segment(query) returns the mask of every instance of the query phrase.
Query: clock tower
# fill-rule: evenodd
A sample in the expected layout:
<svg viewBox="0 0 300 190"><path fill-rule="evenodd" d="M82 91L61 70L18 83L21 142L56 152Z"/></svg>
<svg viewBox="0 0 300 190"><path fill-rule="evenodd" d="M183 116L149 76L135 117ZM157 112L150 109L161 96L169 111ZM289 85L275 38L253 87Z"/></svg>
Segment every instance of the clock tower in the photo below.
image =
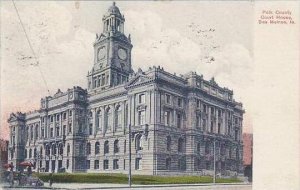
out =
<svg viewBox="0 0 300 190"><path fill-rule="evenodd" d="M128 81L129 74L133 72L131 64L131 52L132 46L130 36L125 36L124 31L124 26L125 18L120 12L119 8L115 5L115 1L102 18L103 27L103 31L100 35L96 34L96 39L94 43L94 64L92 70L88 74L88 89L89 91L98 89L102 90L110 87L117 86L123 84Z"/></svg>

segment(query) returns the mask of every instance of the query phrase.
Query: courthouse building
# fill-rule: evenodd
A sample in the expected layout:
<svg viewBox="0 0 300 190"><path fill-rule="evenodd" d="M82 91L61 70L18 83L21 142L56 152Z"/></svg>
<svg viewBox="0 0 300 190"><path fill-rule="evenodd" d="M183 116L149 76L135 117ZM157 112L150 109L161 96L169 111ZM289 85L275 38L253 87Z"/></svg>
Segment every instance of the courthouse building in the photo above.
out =
<svg viewBox="0 0 300 190"><path fill-rule="evenodd" d="M131 63L131 53L132 47L130 35L126 36L124 32L125 19L118 7L114 3L103 17L103 32L97 36L94 45L94 62L91 69L87 75L87 90L77 86L63 92L59 90L53 95L42 98L39 110L27 113L12 113L8 120L10 127L9 162L13 162L18 170L18 163L25 160L34 164L34 169L43 172L57 172L64 168L68 172L128 173L129 164L129 141L131 142L133 174L162 175L211 175L213 171L215 151L217 173L223 175L237 175L243 173L243 164L242 123L244 110L241 103L235 101L231 90L219 86L214 79L204 80L203 76L192 72L179 76L168 72L162 67L151 67L146 71L133 71ZM129 139L129 126L131 126L131 139ZM216 146L214 150L214 141Z"/></svg>

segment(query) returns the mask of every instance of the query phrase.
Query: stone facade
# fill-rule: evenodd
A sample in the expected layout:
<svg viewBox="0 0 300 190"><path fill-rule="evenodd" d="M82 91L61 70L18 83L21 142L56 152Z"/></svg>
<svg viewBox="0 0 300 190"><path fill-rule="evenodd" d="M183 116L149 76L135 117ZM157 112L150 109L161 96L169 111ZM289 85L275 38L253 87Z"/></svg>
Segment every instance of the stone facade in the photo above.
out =
<svg viewBox="0 0 300 190"><path fill-rule="evenodd" d="M61 168L65 168L67 172L93 172L128 173L129 141L131 142L133 174L162 175L210 175L213 171L213 142L216 141L216 166L218 174L227 175L236 175L243 172L242 154L243 150L241 135L242 131L243 110L242 104L234 101L232 90L220 87L213 78L209 81L204 80L202 75L198 75L194 72L178 76L165 71L162 67L151 67L146 71L139 70L134 73L131 63L131 50L132 46L130 36L125 36L124 31L125 18L114 3L103 17L103 32L97 36L94 45L95 56L93 67L87 74L88 88L74 87L64 92L59 91L53 96L49 96L41 99L41 106L39 110L28 113L13 113L9 119L10 129L9 160L16 164L24 160L34 163L36 170L48 172L53 171L57 172ZM132 132L131 139L129 139L129 125Z"/></svg>

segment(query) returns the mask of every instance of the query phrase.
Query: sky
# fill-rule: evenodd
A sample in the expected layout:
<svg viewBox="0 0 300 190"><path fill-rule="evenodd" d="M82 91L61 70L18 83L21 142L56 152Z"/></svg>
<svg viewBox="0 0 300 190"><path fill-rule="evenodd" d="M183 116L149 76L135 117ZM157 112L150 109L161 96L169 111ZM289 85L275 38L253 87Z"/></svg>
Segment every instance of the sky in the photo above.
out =
<svg viewBox="0 0 300 190"><path fill-rule="evenodd" d="M116 4L125 18L125 35L130 34L133 46L132 53L132 65L135 72L139 68L145 70L151 66L162 66L168 72L180 74L184 74L190 71L195 71L206 79L213 77L220 86L225 86L234 91L234 98L243 103L246 112L244 116L244 132L252 132L252 121L255 111L255 103L252 97L253 91L253 74L254 70L253 57L253 3L228 1L224 2L186 1L117 1ZM75 86L87 87L86 74L93 66L93 43L96 37L96 33L100 34L102 30L102 17L112 3L111 1L44 1L40 2L20 1L15 2L26 31L39 61L39 66L37 66L14 8L12 1L1 1L1 8L1 122L1 131L0 138L9 139L7 120L11 112L19 111L24 112L39 109L41 97L48 96L47 88L52 96L59 89L64 91Z"/></svg>

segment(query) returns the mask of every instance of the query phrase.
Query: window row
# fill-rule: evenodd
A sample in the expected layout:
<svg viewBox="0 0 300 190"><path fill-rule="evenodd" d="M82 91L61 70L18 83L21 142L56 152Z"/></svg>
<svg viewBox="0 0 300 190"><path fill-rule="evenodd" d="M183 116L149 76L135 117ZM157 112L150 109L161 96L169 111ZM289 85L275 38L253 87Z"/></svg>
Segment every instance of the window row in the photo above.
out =
<svg viewBox="0 0 300 190"><path fill-rule="evenodd" d="M164 96L165 101L163 101L167 104L171 105L175 104L176 106L181 108L182 106L183 108L183 98L170 95L171 94L165 94L165 98Z"/></svg>
<svg viewBox="0 0 300 190"><path fill-rule="evenodd" d="M112 169L115 170L119 170L120 168L120 159L113 159L112 165ZM140 170L142 165L142 158L136 158L135 161L135 170ZM104 160L103 161L103 167L102 165L103 170L107 170L110 169L110 160L106 159ZM95 160L93 169L100 169L100 162L99 160ZM91 169L91 162L90 160L86 160L85 168L87 169ZM128 160L127 163L125 159L123 159L123 167L124 171L128 166L125 164L128 164Z"/></svg>
<svg viewBox="0 0 300 190"><path fill-rule="evenodd" d="M143 149L143 136L141 135L137 135L135 139L135 149L138 151ZM114 141L113 146L113 154L120 153L120 144L118 139ZM110 149L109 142L107 139L104 143L103 148L103 155L108 154L110 153ZM100 142L95 142L94 149L94 153L95 155L100 154ZM92 147L90 142L89 141L86 145L86 154L89 155L91 154ZM123 145L124 147L124 153L126 153L127 149L127 140L125 140Z"/></svg>

